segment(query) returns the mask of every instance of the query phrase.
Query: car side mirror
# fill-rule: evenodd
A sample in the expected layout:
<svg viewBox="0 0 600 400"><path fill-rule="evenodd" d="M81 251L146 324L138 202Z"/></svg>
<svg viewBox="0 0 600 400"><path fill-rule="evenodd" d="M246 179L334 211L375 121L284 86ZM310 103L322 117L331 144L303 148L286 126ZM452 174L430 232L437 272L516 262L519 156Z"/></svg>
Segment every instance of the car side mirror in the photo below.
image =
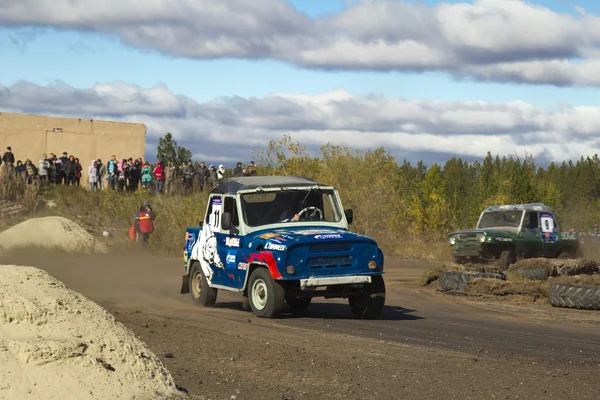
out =
<svg viewBox="0 0 600 400"><path fill-rule="evenodd" d="M231 222L232 216L230 212L224 212L221 217L221 228L226 231L229 231L231 228Z"/></svg>
<svg viewBox="0 0 600 400"><path fill-rule="evenodd" d="M353 210L351 209L346 209L345 211L344 209L345 216L349 225L352 224L353 220Z"/></svg>

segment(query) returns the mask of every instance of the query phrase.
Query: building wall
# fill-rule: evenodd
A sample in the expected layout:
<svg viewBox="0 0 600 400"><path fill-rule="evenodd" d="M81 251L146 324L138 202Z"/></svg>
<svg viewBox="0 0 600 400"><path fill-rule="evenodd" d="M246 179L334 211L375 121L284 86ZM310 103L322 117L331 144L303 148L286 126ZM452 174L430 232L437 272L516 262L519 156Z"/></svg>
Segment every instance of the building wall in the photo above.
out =
<svg viewBox="0 0 600 400"><path fill-rule="evenodd" d="M82 185L87 185L88 169L92 159L102 159L104 165L114 153L118 159L144 157L145 150L146 128L144 124L103 121L98 121L86 119L50 117L37 115L2 112L0 116L0 155L5 152L7 146L11 146L15 157L15 161L30 159L37 167L42 154L54 153L59 157L65 152L78 158L83 168Z"/></svg>

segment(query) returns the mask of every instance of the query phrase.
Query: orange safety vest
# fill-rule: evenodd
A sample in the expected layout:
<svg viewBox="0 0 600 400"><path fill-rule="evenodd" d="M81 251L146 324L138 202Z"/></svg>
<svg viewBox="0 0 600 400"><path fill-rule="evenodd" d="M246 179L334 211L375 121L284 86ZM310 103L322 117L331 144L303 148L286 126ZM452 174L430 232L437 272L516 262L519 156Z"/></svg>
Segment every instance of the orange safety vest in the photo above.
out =
<svg viewBox="0 0 600 400"><path fill-rule="evenodd" d="M145 233L152 233L154 230L154 226L149 213L147 212L140 212L139 215L138 220L138 224L140 232Z"/></svg>

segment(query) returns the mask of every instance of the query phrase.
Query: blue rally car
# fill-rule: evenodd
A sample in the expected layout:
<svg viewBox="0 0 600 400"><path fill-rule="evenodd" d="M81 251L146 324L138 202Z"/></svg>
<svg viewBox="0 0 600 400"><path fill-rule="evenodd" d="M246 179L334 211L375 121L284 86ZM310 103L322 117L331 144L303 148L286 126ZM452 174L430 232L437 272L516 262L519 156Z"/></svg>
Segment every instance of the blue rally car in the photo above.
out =
<svg viewBox="0 0 600 400"><path fill-rule="evenodd" d="M383 253L374 240L351 232L347 229L353 218L352 209L344 210L338 192L333 187L323 186L311 180L294 176L253 176L224 179L211 191L205 216L199 227L187 228L184 253L185 273L182 278L181 294L190 293L196 303L205 307L215 305L218 289L242 293L243 308L250 309L259 317L272 318L280 315L286 302L291 311L301 311L309 306L313 297L346 298L355 317L373 319L378 317L385 304L385 286L383 278L384 258Z"/></svg>

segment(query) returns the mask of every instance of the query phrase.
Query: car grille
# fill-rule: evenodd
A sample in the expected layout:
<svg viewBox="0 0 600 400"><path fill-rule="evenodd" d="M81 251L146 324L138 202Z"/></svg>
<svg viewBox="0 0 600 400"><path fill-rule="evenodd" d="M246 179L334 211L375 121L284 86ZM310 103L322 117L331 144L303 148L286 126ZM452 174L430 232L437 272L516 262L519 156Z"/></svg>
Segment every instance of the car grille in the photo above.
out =
<svg viewBox="0 0 600 400"><path fill-rule="evenodd" d="M321 269L352 267L354 260L354 256L339 256L337 257L317 257L308 259L307 264L311 269Z"/></svg>

